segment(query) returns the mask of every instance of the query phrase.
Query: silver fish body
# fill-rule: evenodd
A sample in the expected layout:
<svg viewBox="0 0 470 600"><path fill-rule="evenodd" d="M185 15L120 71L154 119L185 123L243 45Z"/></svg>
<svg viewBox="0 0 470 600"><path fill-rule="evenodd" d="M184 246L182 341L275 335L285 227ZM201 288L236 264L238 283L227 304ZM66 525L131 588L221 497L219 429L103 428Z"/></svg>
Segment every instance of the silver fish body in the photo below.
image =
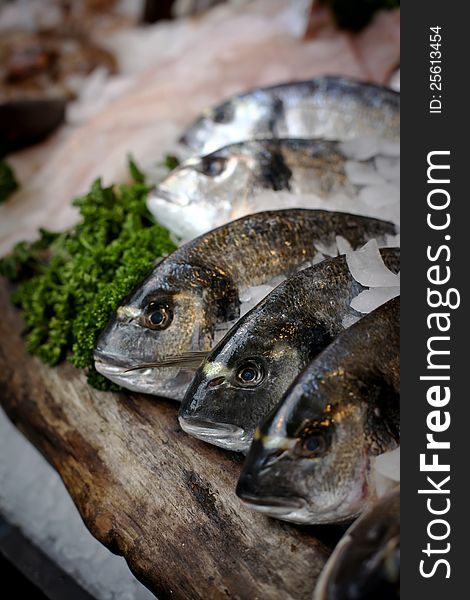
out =
<svg viewBox="0 0 470 600"><path fill-rule="evenodd" d="M356 517L375 500L376 494L372 469L372 457L397 448L399 440L399 298L395 298L366 316L341 334L307 367L291 386L280 403L262 423L256 433L237 486L237 494L254 509L287 521L316 524L348 521Z"/></svg>
<svg viewBox="0 0 470 600"><path fill-rule="evenodd" d="M279 285L253 309L240 320L216 346L199 369L181 405L179 417L181 427L188 433L205 441L226 449L244 452L248 450L258 424L279 402L298 374L345 329L343 321L346 316L360 316L350 306L351 300L365 289L351 275L345 256L339 256L302 270ZM382 256L386 266L395 272L399 271L399 249L382 249Z"/></svg>
<svg viewBox="0 0 470 600"><path fill-rule="evenodd" d="M400 486L381 498L348 529L330 557L321 574L312 600L398 600L400 596Z"/></svg>
<svg viewBox="0 0 470 600"><path fill-rule="evenodd" d="M255 89L233 97L206 112L182 136L181 141L199 155L207 154L227 145L253 139L280 138L318 138L342 141L362 137L378 137L395 142L399 142L400 106L400 95L390 89L340 77L322 77L308 81L297 81L269 87Z"/></svg>
<svg viewBox="0 0 470 600"><path fill-rule="evenodd" d="M371 159L359 161L349 160L338 142L300 139L264 140L252 140L227 146L205 156L190 158L175 169L156 187L149 194L147 203L149 209L156 219L184 240L189 239L241 216L264 210L296 207L332 209L340 205L342 210L372 216L381 216L373 206L363 204L361 193L369 181L378 190L388 183L380 171L381 163ZM386 162L398 165L399 157L387 157ZM378 191L376 205L380 206L380 191ZM398 180L394 183L398 191Z"/></svg>
<svg viewBox="0 0 470 600"><path fill-rule="evenodd" d="M259 213L232 222L185 244L158 264L147 278L119 308L99 338L95 352L96 369L113 381L129 389L181 400L194 374L187 364L182 367L167 361L169 357L183 355L188 352L207 352L212 348L217 325L238 319L240 311L240 293L244 288L262 283L282 274L287 274L306 261L314 259L317 254L316 243L331 243L337 235L343 235L355 248L369 239L395 233L395 227L389 223L357 216L324 211L288 210ZM165 366L155 365L164 360Z"/></svg>

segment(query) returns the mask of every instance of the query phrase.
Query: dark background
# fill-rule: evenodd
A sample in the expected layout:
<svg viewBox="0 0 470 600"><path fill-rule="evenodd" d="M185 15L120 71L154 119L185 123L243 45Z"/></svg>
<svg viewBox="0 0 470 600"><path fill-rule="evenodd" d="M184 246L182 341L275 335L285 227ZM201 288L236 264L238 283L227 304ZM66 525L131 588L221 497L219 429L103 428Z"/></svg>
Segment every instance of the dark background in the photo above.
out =
<svg viewBox="0 0 470 600"><path fill-rule="evenodd" d="M19 529L12 525L0 515L0 598L11 600L27 598L29 600L64 600L93 600L92 596L82 588L67 574L63 571L24 536Z"/></svg>
<svg viewBox="0 0 470 600"><path fill-rule="evenodd" d="M468 290L468 193L466 181L468 171L468 101L467 94L468 21L464 13L465 4L430 0L421 3L409 2L402 5L401 20L402 24L401 115L401 217L403 265L402 284L401 420L402 426L401 513L402 599L450 600L467 597L468 550L467 546L469 493L468 489L469 455L469 400L465 375L468 371L468 337L470 329L466 309ZM425 451L426 416L430 408L425 397L427 383L419 381L419 375L424 374L426 363L426 341L430 333L426 326L426 317L430 311L426 302L427 244L439 245L446 232L451 234L451 263L452 277L449 286L459 288L461 295L461 307L451 312L451 400L448 406L451 413L451 427L441 438L452 441L449 456L451 464L451 511L443 517L449 521L452 529L450 535L451 551L448 556L452 570L450 579L444 579L445 570L441 566L434 577L425 580L419 574L419 561L426 557L421 551L428 541L426 526L433 517L426 510L426 496L418 496L417 490L424 487L427 475L419 473L419 454ZM451 150L450 192L452 197L450 208L452 219L450 230L441 233L428 230L426 223L427 207L426 198L430 188L426 182L427 153L433 150ZM429 89L429 26L442 26L442 90L443 110L442 115L428 115L428 104L432 93ZM437 547L445 542L432 542ZM437 473L436 481L443 479Z"/></svg>
<svg viewBox="0 0 470 600"><path fill-rule="evenodd" d="M5 558L0 553L0 577L2 581L2 587L10 590L10 594L14 589L14 595L9 596L12 598L17 597L34 598L34 600L47 600L46 596L26 578Z"/></svg>

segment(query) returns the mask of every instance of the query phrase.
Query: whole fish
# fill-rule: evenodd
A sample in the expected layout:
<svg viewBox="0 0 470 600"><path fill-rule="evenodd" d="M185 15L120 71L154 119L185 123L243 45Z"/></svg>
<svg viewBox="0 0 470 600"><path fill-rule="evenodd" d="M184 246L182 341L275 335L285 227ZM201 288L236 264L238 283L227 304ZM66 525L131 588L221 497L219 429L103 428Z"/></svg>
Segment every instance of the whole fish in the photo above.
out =
<svg viewBox="0 0 470 600"><path fill-rule="evenodd" d="M360 317L350 306L351 300L366 289L353 278L344 255L325 260L292 276L277 287L252 310L242 318L216 346L199 369L182 403L179 416L181 427L188 433L203 440L227 449L247 452L258 424L279 402L298 374L334 339L344 330L343 319L350 316ZM396 273L399 269L399 249L382 249L382 256L386 266Z"/></svg>
<svg viewBox="0 0 470 600"><path fill-rule="evenodd" d="M252 139L281 138L318 138L342 141L362 137L379 137L394 142L399 142L400 114L400 95L390 89L341 77L323 77L312 80L292 82L264 88L258 88L230 98L205 112L182 136L181 141L200 155L207 154L226 145Z"/></svg>
<svg viewBox="0 0 470 600"><path fill-rule="evenodd" d="M299 523L332 523L353 519L375 500L376 492L371 458L399 446L399 298L394 298L366 316L341 334L306 368L289 389L276 409L265 419L256 433L237 486L237 495L255 509L282 519Z"/></svg>
<svg viewBox="0 0 470 600"><path fill-rule="evenodd" d="M362 206L360 194L366 184L383 185L387 183L388 172L381 169L381 165L398 165L399 157L388 157L384 160L351 161L339 143L317 140L288 139L254 140L227 146L203 157L190 158L175 169L156 187L150 192L147 203L149 209L159 222L168 227L182 239L189 239L241 216L268 209L278 209L291 207L337 209L339 204L342 210L379 217L383 213L371 214L374 208L371 204ZM397 191L399 184L397 176L396 185Z"/></svg>
<svg viewBox="0 0 470 600"><path fill-rule="evenodd" d="M348 529L330 557L321 574L312 600L398 600L400 596L400 486L381 498Z"/></svg>
<svg viewBox="0 0 470 600"><path fill-rule="evenodd" d="M343 236L355 247L362 245L369 239L395 233L395 227L390 223L342 213L302 210L288 210L260 213L242 218L210 232L182 246L158 264L146 279L118 309L98 340L95 356L96 369L113 381L129 389L181 400L192 378L191 365L194 354L188 358L185 353L206 352L212 348L217 325L237 319L240 312L240 294L244 288L266 282L279 275L288 273L306 261L314 259L318 252L314 245L332 243L337 235ZM197 365L202 361L196 353Z"/></svg>

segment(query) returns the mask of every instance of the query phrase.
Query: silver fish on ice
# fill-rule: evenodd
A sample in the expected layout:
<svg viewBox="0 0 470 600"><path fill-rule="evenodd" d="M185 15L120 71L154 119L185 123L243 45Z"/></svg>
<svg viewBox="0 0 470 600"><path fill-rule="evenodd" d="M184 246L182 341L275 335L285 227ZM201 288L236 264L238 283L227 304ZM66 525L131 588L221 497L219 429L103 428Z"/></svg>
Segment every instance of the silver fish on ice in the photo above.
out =
<svg viewBox="0 0 470 600"><path fill-rule="evenodd" d="M230 98L215 107L208 109L182 136L181 141L199 155L208 154L226 145L253 139L280 138L317 138L342 141L362 137L374 137L398 143L400 124L400 95L391 89L340 77L323 77L312 80L292 82L264 88L258 88Z"/></svg>
<svg viewBox="0 0 470 600"><path fill-rule="evenodd" d="M373 156L362 160L355 156L356 149L333 141L297 139L250 140L230 145L202 157L190 158L175 169L149 193L147 206L155 218L183 240L188 240L236 218L259 211L286 208L302 208L336 210L380 218L393 219L393 213L385 213L389 206L384 206L387 195L398 204L399 192L399 156L391 150L391 156L375 154L380 148L372 150ZM374 198L374 203L368 202L368 195Z"/></svg>

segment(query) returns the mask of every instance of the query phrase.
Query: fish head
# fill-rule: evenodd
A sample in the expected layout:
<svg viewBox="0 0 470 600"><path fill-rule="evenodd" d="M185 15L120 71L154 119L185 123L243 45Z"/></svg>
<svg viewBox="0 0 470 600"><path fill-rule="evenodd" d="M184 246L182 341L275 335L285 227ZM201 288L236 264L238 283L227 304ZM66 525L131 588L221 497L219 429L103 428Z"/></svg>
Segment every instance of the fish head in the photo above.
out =
<svg viewBox="0 0 470 600"><path fill-rule="evenodd" d="M198 371L182 402L179 418L182 429L191 435L223 448L243 452L247 451L259 421L277 404L283 393L299 372L301 359L297 348L266 322L266 319L252 312L234 326L208 356Z"/></svg>
<svg viewBox="0 0 470 600"><path fill-rule="evenodd" d="M94 355L96 369L111 380L128 389L180 400L195 373L190 369L168 363L162 366L158 363L189 352L208 351L212 345L213 330L223 303L222 292L217 296L217 278L223 280L223 275L214 270L194 265L173 263L171 256L162 262L137 290L120 306L98 339ZM228 285L224 290L229 298L230 290Z"/></svg>
<svg viewBox="0 0 470 600"><path fill-rule="evenodd" d="M312 401L310 389L306 394L301 385L294 385L279 407L270 414L257 431L238 483L237 494L253 508L270 515L292 522L317 524L349 521L355 517L371 502L375 495L369 484L369 451L365 427L367 410L362 403L355 402L353 397L335 397L330 394L328 401L324 401L321 395Z"/></svg>
<svg viewBox="0 0 470 600"><path fill-rule="evenodd" d="M270 125L273 121L273 112L276 108L278 103L270 94L259 89L256 94L248 94L232 98L220 104L205 111L193 124L180 139L181 143L202 154L206 154L230 144L260 137L274 137L265 133L271 129Z"/></svg>
<svg viewBox="0 0 470 600"><path fill-rule="evenodd" d="M204 233L231 219L231 212L235 202L243 204L244 199L248 200L251 192L256 162L254 158L247 153L238 152L236 148L224 148L206 156L190 158L175 169L156 187L150 192L147 201L149 209L163 225L171 227L175 234L180 236L184 239Z"/></svg>

